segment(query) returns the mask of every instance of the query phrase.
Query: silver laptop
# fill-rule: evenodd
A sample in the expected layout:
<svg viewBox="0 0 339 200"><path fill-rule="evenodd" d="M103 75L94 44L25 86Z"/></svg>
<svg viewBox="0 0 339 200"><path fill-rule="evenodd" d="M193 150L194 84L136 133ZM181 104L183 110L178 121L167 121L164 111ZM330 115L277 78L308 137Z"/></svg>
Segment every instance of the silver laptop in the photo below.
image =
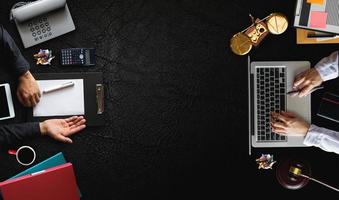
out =
<svg viewBox="0 0 339 200"><path fill-rule="evenodd" d="M56 8L55 10L45 10L49 12L47 12L24 21L16 20L15 18L15 22L17 26L18 31L21 37L24 47L27 48L46 41L64 34L69 32L75 30L75 26L74 24L69 10L67 4L66 4L60 8ZM31 3L34 5L29 5L29 9L32 9L32 14L36 8L40 8L42 6L41 3L45 3L46 1L41 0ZM24 6L15 9L14 14L20 14L20 10L28 9ZM47 1L48 3L52 1Z"/></svg>
<svg viewBox="0 0 339 200"><path fill-rule="evenodd" d="M276 134L271 130L270 123L271 112L284 111L290 111L295 113L310 123L311 120L311 100L310 95L304 98L294 97L289 97L286 93L292 89L295 75L310 68L310 63L307 61L277 61L255 62L250 62L250 58L248 57L249 109L249 150L251 153L251 146L256 147L303 147L303 137L293 136L283 136Z"/></svg>
<svg viewBox="0 0 339 200"><path fill-rule="evenodd" d="M307 0L297 0L296 10L295 13L294 26L297 27L311 29L318 31L329 32L339 34L339 0L324 0L322 4L313 4L307 3ZM326 23L326 27L324 28L312 27L310 24L310 17L312 12L314 12L315 11L326 12L327 14Z"/></svg>

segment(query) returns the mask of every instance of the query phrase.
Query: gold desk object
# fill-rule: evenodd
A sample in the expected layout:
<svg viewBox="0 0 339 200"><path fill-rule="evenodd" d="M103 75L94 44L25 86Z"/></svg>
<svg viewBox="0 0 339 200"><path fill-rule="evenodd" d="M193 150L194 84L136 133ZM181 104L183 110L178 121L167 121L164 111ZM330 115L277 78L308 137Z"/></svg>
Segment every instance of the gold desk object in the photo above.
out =
<svg viewBox="0 0 339 200"><path fill-rule="evenodd" d="M276 35L281 34L287 30L288 26L288 21L285 15L278 13L272 13L266 17L262 19L258 19L254 20L254 18L250 15L252 20L252 24L242 31L238 32L239 33L234 34L230 40L230 47L233 53L240 55L245 55L249 53L253 46L258 46L260 42L264 39L267 34L270 33Z"/></svg>

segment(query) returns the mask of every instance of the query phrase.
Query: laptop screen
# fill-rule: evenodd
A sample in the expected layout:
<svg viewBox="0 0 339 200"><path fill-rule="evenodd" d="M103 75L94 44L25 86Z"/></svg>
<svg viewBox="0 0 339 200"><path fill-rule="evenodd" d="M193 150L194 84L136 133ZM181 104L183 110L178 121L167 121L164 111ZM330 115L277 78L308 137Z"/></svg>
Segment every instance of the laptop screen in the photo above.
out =
<svg viewBox="0 0 339 200"><path fill-rule="evenodd" d="M7 117L10 115L9 110L7 98L5 87L6 86L0 86L0 118Z"/></svg>

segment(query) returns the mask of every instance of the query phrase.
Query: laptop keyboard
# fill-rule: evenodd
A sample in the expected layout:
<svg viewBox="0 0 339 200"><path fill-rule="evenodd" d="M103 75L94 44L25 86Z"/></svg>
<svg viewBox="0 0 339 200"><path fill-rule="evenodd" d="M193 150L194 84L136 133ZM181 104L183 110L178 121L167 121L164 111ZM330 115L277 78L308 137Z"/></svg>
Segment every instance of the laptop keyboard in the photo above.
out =
<svg viewBox="0 0 339 200"><path fill-rule="evenodd" d="M286 71L284 66L266 66L262 67L256 67L256 77L257 85L256 83L257 99L257 141L286 141L287 138L285 136L281 136L273 132L272 132L270 123L271 121L271 112L285 111L286 99Z"/></svg>

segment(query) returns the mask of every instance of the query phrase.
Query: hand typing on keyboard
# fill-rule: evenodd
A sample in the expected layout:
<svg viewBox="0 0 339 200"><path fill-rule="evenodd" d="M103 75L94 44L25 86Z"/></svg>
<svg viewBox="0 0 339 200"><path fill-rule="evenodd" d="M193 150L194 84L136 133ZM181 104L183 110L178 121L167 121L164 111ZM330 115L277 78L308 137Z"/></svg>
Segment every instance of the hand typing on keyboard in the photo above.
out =
<svg viewBox="0 0 339 200"><path fill-rule="evenodd" d="M293 86L293 91L300 91L296 93L292 96L296 96L303 97L311 93L314 88L320 85L323 81L321 78L320 74L318 72L315 68L311 68L297 75L295 78Z"/></svg>
<svg viewBox="0 0 339 200"><path fill-rule="evenodd" d="M280 113L276 112L272 112L271 115L271 125L272 131L276 133L281 135L294 136L305 136L307 133L310 126L307 122L296 115L294 113L281 111Z"/></svg>

